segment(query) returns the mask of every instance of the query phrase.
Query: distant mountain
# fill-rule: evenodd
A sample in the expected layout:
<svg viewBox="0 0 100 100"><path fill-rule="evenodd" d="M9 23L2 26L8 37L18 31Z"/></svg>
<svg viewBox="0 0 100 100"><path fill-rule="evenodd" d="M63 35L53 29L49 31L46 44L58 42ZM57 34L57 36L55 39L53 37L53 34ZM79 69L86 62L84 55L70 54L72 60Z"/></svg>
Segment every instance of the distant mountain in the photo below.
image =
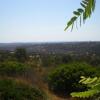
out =
<svg viewBox="0 0 100 100"><path fill-rule="evenodd" d="M93 53L100 54L100 42L60 42L62 43L58 42L60 43L0 43L0 50L14 51L16 48L25 48L28 52L33 53L31 52L35 53L39 53L54 54L60 54L73 53L77 54L78 52L78 54Z"/></svg>

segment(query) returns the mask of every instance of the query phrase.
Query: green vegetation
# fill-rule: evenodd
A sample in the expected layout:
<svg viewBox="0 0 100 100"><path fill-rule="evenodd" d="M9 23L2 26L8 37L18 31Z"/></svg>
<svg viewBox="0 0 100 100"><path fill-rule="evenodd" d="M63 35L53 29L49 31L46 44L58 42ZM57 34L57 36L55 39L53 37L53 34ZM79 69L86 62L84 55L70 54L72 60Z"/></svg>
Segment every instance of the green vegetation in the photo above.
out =
<svg viewBox="0 0 100 100"><path fill-rule="evenodd" d="M73 30L74 23L76 22L76 24L79 17L80 21L80 27L82 22L83 21L84 23L86 19L90 17L91 17L92 14L95 8L95 4L96 0L82 0L82 2L80 3L82 7L83 8L78 8L76 12L75 10L73 13L74 15L67 24L66 29L65 27L65 32L71 25ZM83 19L84 20L82 20L82 19Z"/></svg>
<svg viewBox="0 0 100 100"><path fill-rule="evenodd" d="M6 79L0 79L0 100L45 100L45 96L44 95L40 90L35 88L32 86L28 84L25 84L25 83L18 80Z"/></svg>
<svg viewBox="0 0 100 100"><path fill-rule="evenodd" d="M27 55L26 49L22 48L17 48L15 51L15 57L17 60L17 61L21 62L25 62L26 61L28 56Z"/></svg>
<svg viewBox="0 0 100 100"><path fill-rule="evenodd" d="M99 75L96 68L91 67L89 64L85 63L73 62L75 63L71 63L63 65L62 65L56 69L51 72L48 76L48 84L50 89L56 93L58 93L62 94L62 93L66 95L68 94L68 96L71 92L76 91L81 91L86 89L86 86L79 83L80 77L81 76L88 76L86 77L90 76L92 77L97 76Z"/></svg>
<svg viewBox="0 0 100 100"><path fill-rule="evenodd" d="M80 52L71 52L62 54L41 54L27 53L25 49L20 51L21 50L17 49L16 50L12 52L6 51L1 51L0 54L0 91L2 98L0 97L1 100L26 100L49 100L47 99L55 100L56 97L54 97L55 95L56 94L62 98L63 97L70 96L70 92L71 93L75 91L77 92L82 91L86 91L89 89L87 85L88 84L85 84L79 83L80 78L81 80L80 76L92 77L99 76L100 62L100 58L98 54L97 56L97 52L95 53L92 52L88 53L81 53L81 52L85 52L84 50ZM56 100L59 100L58 97ZM38 87L39 89L39 90L37 89ZM55 98L54 99L50 99L53 98ZM18 54L19 56L16 55ZM22 59L17 59L20 58ZM31 87L30 85L31 83ZM35 90L36 88L36 92Z"/></svg>
<svg viewBox="0 0 100 100"><path fill-rule="evenodd" d="M71 93L72 97L86 98L91 98L91 100L100 100L100 76L98 79L97 77L91 78L89 77L87 78L83 76L80 78L82 78L79 83L85 84L90 88L86 91L82 92L75 92Z"/></svg>
<svg viewBox="0 0 100 100"><path fill-rule="evenodd" d="M56 55L58 54L54 54L52 55L43 55L41 56L42 64L42 65L46 67L53 66L58 66L59 65L68 63L72 61L73 59L71 55L66 54L62 54Z"/></svg>
<svg viewBox="0 0 100 100"><path fill-rule="evenodd" d="M96 54L90 50L88 53L88 49L83 47L78 46L83 49L76 49L76 51L72 50L71 49L75 49L76 48L72 46L70 50L69 54L67 56L64 52L64 55L60 54L56 54L56 52L50 53L49 51L49 53L44 49L46 53L42 55L32 55L34 54L29 55L26 50L27 49L21 48L17 48L14 52L6 51L1 50L0 53L0 100L47 100L46 96L45 95L42 91L43 90L48 93L52 91L46 90L48 87L45 87L48 83L49 89L53 91L53 92L62 96L62 94L68 96L71 92L72 97L76 97L84 99L96 100L100 100L100 78L96 78L100 75L100 70L99 72L100 66L100 59L99 54L100 56L99 48L97 49L99 53ZM80 27L82 23L83 20L83 24L87 18L88 19L92 14L95 8L95 4L96 0L82 0L81 5L82 7L73 12L74 16L69 20L65 29L65 31L71 26L73 31L73 27L76 21L76 27L77 25L77 21L79 18ZM45 80L44 79L49 72L47 83L43 81ZM29 76L25 75L28 71L29 75ZM86 76L81 79L80 76ZM33 72L33 66L34 68L34 75ZM35 88L37 87L41 88L39 89ZM79 82L80 78L82 81ZM83 64L82 60L83 61L85 62ZM24 75L24 77L20 76ZM51 49L54 51L56 50ZM94 49L93 46L92 49ZM18 75L19 77L16 76ZM85 78L88 77L90 78Z"/></svg>
<svg viewBox="0 0 100 100"><path fill-rule="evenodd" d="M4 75L11 76L24 74L26 72L31 68L25 64L19 62L11 61L6 61L1 63L0 64L0 75Z"/></svg>

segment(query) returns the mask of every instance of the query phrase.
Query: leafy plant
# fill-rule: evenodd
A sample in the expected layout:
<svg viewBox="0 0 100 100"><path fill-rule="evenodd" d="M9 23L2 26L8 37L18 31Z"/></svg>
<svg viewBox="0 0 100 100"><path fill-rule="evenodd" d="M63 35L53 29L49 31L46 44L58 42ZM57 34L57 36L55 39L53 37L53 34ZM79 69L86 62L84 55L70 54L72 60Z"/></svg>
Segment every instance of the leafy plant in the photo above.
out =
<svg viewBox="0 0 100 100"><path fill-rule="evenodd" d="M0 75L6 75L10 76L14 75L19 74L19 75L25 73L27 70L28 72L28 70L30 67L22 63L17 62L13 61L7 61L0 63Z"/></svg>
<svg viewBox="0 0 100 100"><path fill-rule="evenodd" d="M77 9L77 10L73 12L74 16L69 20L65 29L64 28L65 31L71 26L73 30L73 28L75 21L77 25L77 20L80 19L80 25L81 27L82 20L82 18L84 23L86 19L90 17L91 17L92 14L95 8L95 4L96 0L82 0L82 2L80 3L82 7Z"/></svg>
<svg viewBox="0 0 100 100"><path fill-rule="evenodd" d="M78 82L84 84L85 84L90 88L86 91L82 92L75 92L71 93L72 98L73 97L86 98L94 97L94 100L100 100L100 76L98 79L97 77L91 78L90 77L86 78L87 77L82 76L80 81Z"/></svg>
<svg viewBox="0 0 100 100"><path fill-rule="evenodd" d="M43 93L38 89L30 85L19 80L7 79L0 79L0 100L45 100L45 96L44 93Z"/></svg>
<svg viewBox="0 0 100 100"><path fill-rule="evenodd" d="M91 67L91 66L86 63L79 62L75 62L73 63L62 65L56 69L51 72L48 77L48 84L50 89L55 92L59 94L60 93L61 95L61 93L66 95L66 91L68 95L72 92L74 91L78 91L82 90L81 91L86 89L86 86L81 84L80 82L79 84L80 76L85 76L89 77L90 76L95 77L93 76L97 75L97 71L96 68Z"/></svg>

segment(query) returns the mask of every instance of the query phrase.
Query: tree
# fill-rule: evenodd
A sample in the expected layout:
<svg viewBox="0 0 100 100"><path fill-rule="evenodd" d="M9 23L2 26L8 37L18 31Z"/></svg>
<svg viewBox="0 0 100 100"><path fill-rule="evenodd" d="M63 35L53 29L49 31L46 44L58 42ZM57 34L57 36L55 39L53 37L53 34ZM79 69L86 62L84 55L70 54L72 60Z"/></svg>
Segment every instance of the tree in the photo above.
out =
<svg viewBox="0 0 100 100"><path fill-rule="evenodd" d="M26 49L22 48L17 48L15 51L15 56L18 61L23 62L27 59L27 54Z"/></svg>
<svg viewBox="0 0 100 100"><path fill-rule="evenodd" d="M96 0L81 0L83 1L79 4L83 7L77 9L77 10L73 12L74 16L68 21L67 25L64 30L66 31L69 27L72 27L72 31L73 29L73 28L75 21L77 25L77 21L79 18L80 23L80 27L83 19L83 24L86 20L86 19L90 18L95 9L95 6Z"/></svg>

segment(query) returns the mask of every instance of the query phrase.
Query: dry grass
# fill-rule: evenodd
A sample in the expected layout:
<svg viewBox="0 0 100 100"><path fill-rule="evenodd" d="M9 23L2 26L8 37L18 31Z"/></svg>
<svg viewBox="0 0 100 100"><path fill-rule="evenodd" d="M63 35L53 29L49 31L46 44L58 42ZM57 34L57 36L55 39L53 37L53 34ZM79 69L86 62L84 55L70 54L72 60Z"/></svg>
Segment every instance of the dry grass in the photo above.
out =
<svg viewBox="0 0 100 100"><path fill-rule="evenodd" d="M20 76L15 77L11 77L3 76L5 77L0 77L0 79L13 79L17 81L17 82L24 83L29 85L33 85L37 87L43 91L47 96L48 99L46 100L76 100L71 98L66 98L60 97L56 95L52 92L50 91L46 82L45 83L43 79L46 74L47 76L48 71L52 69L41 67L37 67L33 70L30 70L32 71L28 74L30 75Z"/></svg>

